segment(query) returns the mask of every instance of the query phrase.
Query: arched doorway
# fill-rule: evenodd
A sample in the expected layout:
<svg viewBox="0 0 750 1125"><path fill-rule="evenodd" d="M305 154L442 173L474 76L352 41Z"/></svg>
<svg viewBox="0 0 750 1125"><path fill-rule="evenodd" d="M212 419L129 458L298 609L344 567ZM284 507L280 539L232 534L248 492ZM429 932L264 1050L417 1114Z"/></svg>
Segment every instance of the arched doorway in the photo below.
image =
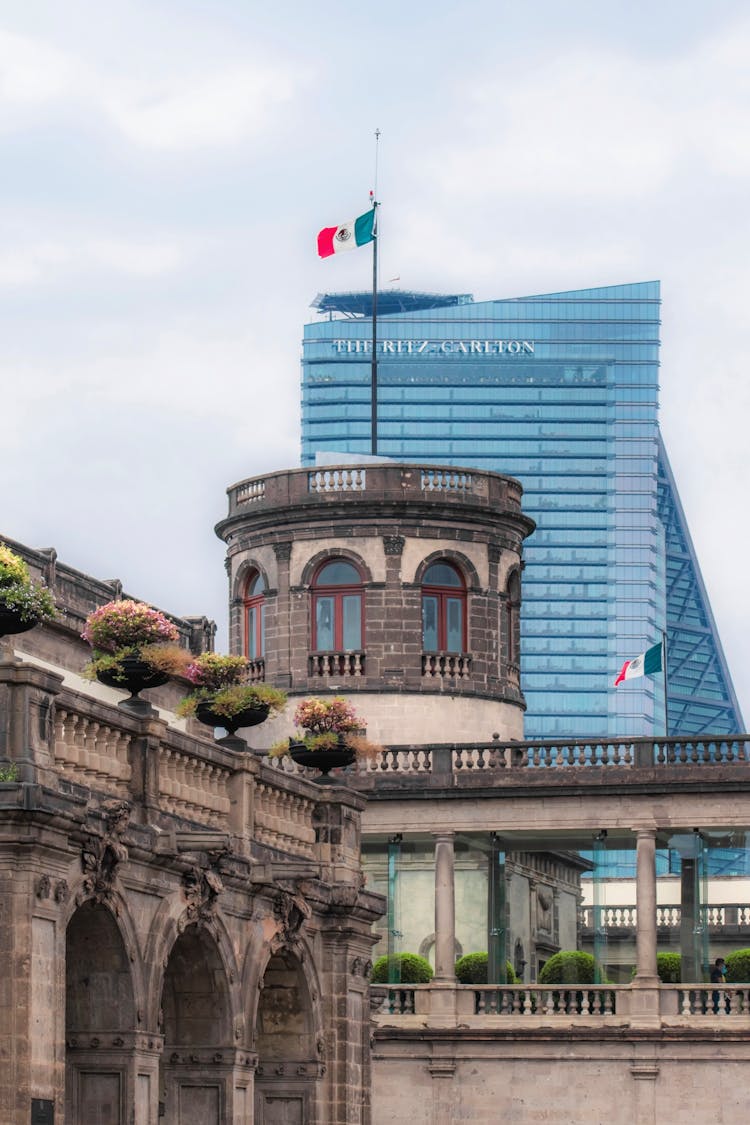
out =
<svg viewBox="0 0 750 1125"><path fill-rule="evenodd" d="M234 1120L232 1081L234 1058L229 990L225 968L215 941L204 928L191 924L174 944L165 969L161 1006L161 1018L164 1040L160 1115L171 1125L225 1125Z"/></svg>
<svg viewBox="0 0 750 1125"><path fill-rule="evenodd" d="M266 968L260 993L255 1033L255 1046L258 1057L255 1088L255 1125L313 1125L317 1121L315 1099L316 1081L322 1073L322 1041L318 1044L315 1032L315 1022L310 993L300 963L292 953L285 951L272 956Z"/></svg>
<svg viewBox="0 0 750 1125"><path fill-rule="evenodd" d="M123 1125L130 1121L135 1088L134 1065L136 1018L130 964L117 923L108 908L90 901L82 905L71 918L66 933L66 1118L67 1125Z"/></svg>

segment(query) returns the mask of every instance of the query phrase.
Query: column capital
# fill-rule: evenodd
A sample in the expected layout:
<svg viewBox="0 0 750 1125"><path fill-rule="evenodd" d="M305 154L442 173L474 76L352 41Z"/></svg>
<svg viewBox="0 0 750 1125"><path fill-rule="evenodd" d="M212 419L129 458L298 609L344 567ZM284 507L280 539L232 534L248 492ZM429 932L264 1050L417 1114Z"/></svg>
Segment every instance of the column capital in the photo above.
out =
<svg viewBox="0 0 750 1125"><path fill-rule="evenodd" d="M432 838L436 841L454 841L456 833L452 830L447 830L445 831L431 832Z"/></svg>

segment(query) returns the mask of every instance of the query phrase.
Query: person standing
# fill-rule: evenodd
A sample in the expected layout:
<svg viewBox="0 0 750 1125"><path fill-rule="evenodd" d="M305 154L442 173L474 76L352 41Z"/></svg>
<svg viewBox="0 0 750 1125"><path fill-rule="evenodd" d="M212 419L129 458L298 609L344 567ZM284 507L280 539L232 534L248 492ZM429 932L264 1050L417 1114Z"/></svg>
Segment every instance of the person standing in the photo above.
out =
<svg viewBox="0 0 750 1125"><path fill-rule="evenodd" d="M722 985L726 983L726 964L724 958L718 957L715 961L710 973L710 983ZM718 1013L719 1007L720 994L718 990L713 990L712 995L713 1009L714 1013ZM725 992L724 997L726 1011L729 1012L729 999Z"/></svg>

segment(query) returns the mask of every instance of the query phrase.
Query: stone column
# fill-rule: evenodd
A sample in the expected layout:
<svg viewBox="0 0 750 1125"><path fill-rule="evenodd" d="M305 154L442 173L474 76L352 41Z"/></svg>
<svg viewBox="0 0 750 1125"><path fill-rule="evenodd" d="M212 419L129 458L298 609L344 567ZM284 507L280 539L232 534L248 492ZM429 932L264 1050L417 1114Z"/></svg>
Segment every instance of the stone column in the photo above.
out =
<svg viewBox="0 0 750 1125"><path fill-rule="evenodd" d="M434 833L435 848L435 981L441 983L454 982L455 948L454 832Z"/></svg>
<svg viewBox="0 0 750 1125"><path fill-rule="evenodd" d="M629 1003L630 1024L634 1027L658 1028L661 1022L659 981L656 969L656 874L655 858L656 828L650 826L637 829L636 905L637 909L636 944L637 971L631 986L629 997L623 997L623 1015Z"/></svg>
<svg viewBox="0 0 750 1125"><path fill-rule="evenodd" d="M654 829L638 829L637 835L636 901L637 911L636 945L637 955L637 979L642 982L657 982L656 941L656 888L655 839L656 833Z"/></svg>

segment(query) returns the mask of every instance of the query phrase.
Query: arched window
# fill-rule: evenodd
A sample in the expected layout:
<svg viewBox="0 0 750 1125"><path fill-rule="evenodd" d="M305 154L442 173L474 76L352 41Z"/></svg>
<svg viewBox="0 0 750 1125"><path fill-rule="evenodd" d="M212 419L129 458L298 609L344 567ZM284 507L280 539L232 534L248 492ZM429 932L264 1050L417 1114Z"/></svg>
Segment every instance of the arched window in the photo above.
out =
<svg viewBox="0 0 750 1125"><path fill-rule="evenodd" d="M245 654L250 661L262 660L265 656L265 582L262 575L257 571L253 571L249 576L246 584L244 601L245 617Z"/></svg>
<svg viewBox="0 0 750 1125"><path fill-rule="evenodd" d="M322 564L314 576L312 586L312 645L314 650L320 652L341 652L363 649L363 601L362 578L357 568L349 560L335 559Z"/></svg>
<svg viewBox="0 0 750 1125"><path fill-rule="evenodd" d="M509 578L507 590L506 615L507 647L508 663L515 666L519 663L520 629L519 617L521 598L521 584L519 575L517 571L513 571Z"/></svg>
<svg viewBox="0 0 750 1125"><path fill-rule="evenodd" d="M464 580L457 568L447 561L438 561L428 567L422 580L423 652L445 652L460 653L466 651L466 593Z"/></svg>

